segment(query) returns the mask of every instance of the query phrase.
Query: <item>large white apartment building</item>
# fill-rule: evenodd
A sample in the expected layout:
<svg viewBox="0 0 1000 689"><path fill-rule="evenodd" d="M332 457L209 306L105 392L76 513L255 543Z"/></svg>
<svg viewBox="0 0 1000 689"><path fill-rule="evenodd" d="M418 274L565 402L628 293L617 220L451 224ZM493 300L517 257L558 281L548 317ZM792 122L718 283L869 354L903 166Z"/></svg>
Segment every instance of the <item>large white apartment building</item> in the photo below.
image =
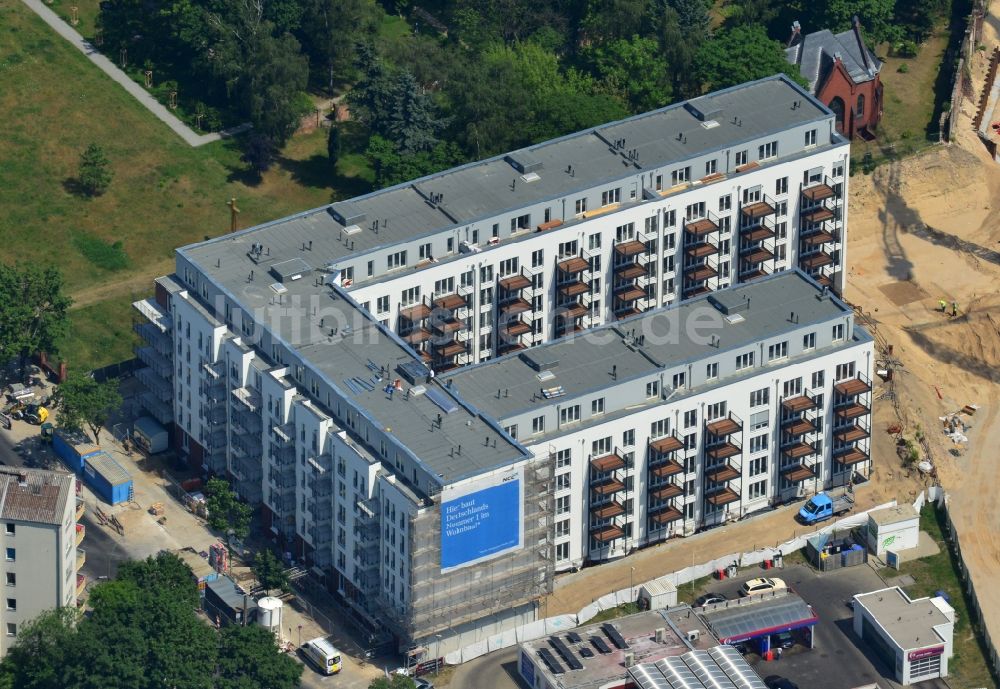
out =
<svg viewBox="0 0 1000 689"><path fill-rule="evenodd" d="M16 643L19 630L45 610L75 605L85 586L85 581L78 571L83 564L85 555L79 546L84 536L84 526L76 524L82 515L83 504L75 495L76 478L66 473L0 466L0 546L3 555L0 566L3 588L3 600L0 609L0 655L4 655Z"/></svg>
<svg viewBox="0 0 1000 689"><path fill-rule="evenodd" d="M455 643L484 624L533 618L537 599L550 589L553 571L625 554L632 548L742 516L778 500L845 480L867 459L867 401L842 418L834 410L849 406L831 386L851 379L868 387L870 343L836 295L843 283L848 147L825 108L784 77L766 79L178 250L175 274L157 279L155 297L137 303L146 409L173 429L174 444L196 466L231 477L241 495L259 505L276 538L311 567L373 628L390 629L401 643ZM662 344L640 336L666 318L689 319L693 308L715 318L717 343ZM598 406L596 388L609 388Z"/></svg>

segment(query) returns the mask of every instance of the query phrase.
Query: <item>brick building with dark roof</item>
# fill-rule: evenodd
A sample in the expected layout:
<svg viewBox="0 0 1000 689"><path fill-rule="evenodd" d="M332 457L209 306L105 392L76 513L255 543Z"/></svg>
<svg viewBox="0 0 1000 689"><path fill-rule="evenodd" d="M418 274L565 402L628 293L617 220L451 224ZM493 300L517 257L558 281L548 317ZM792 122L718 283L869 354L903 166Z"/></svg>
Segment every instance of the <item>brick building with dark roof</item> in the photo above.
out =
<svg viewBox="0 0 1000 689"><path fill-rule="evenodd" d="M865 43L859 19L855 16L851 30L835 34L826 29L803 35L799 22L795 21L786 51L787 60L800 67L801 75L808 80L810 92L835 113L837 130L849 138L857 137L872 139L882 115L883 100L880 73L882 63Z"/></svg>

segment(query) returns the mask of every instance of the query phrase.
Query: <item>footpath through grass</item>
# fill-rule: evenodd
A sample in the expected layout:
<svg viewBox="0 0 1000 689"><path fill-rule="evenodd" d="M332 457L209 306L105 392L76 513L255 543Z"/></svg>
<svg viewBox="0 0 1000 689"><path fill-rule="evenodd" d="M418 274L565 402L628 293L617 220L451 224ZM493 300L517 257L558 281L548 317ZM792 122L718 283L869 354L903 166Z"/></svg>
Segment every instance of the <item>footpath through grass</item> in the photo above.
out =
<svg viewBox="0 0 1000 689"><path fill-rule="evenodd" d="M4 249L3 261L19 260L55 264L63 270L70 292L80 303L72 313L72 332L61 352L72 369L89 369L132 357L130 300L153 293L147 278L172 270L173 248L229 231L228 199L236 196L243 228L362 192L370 188L372 176L363 157L349 147L357 137L345 136L345 155L334 174L325 155L326 130L299 135L287 146L275 168L259 182L246 174L236 142L228 140L192 149L82 55L52 31L20 1L0 4L0 111L6 116L0 139L0 242ZM114 179L106 195L92 200L78 195L74 181L80 154L91 141L103 147L114 171Z"/></svg>
<svg viewBox="0 0 1000 689"><path fill-rule="evenodd" d="M944 513L929 503L920 512L920 528L932 536L942 549L937 555L903 563L898 571L886 568L880 572L885 579L908 573L916 582L904 588L911 599L934 595L939 591L945 592L956 614L954 634L954 655L949 661L949 685L957 688L968 689L1000 685L990 673L980 622L973 619L971 600L966 596L960 572L960 567L945 538L947 527Z"/></svg>

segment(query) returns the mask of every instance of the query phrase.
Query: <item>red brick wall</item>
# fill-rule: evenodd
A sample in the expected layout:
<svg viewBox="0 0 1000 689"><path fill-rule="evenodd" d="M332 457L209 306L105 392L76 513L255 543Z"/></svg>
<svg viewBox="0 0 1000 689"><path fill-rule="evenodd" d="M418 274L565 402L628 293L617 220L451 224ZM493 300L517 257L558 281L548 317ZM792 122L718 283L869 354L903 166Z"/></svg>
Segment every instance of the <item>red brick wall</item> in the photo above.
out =
<svg viewBox="0 0 1000 689"><path fill-rule="evenodd" d="M844 116L843 127L838 129L846 136L853 138L861 128L867 127L871 131L875 130L882 114L881 93L881 85L878 75L871 81L855 85L839 61L834 66L826 80L817 92L817 98L829 107L837 96L844 102ZM860 119L854 116L859 95L864 95L865 102L863 115Z"/></svg>

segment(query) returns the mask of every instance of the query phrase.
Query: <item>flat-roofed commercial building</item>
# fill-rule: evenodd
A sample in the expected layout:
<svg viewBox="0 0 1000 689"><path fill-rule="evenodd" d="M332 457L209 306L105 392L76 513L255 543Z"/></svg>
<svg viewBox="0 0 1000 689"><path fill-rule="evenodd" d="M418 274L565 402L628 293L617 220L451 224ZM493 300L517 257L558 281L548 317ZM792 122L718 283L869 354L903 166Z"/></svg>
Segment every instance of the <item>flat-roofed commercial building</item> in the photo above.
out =
<svg viewBox="0 0 1000 689"><path fill-rule="evenodd" d="M903 685L948 676L948 660L953 656L953 639L955 619L955 610L940 596L911 599L899 586L854 596L854 632L894 671L895 679Z"/></svg>

